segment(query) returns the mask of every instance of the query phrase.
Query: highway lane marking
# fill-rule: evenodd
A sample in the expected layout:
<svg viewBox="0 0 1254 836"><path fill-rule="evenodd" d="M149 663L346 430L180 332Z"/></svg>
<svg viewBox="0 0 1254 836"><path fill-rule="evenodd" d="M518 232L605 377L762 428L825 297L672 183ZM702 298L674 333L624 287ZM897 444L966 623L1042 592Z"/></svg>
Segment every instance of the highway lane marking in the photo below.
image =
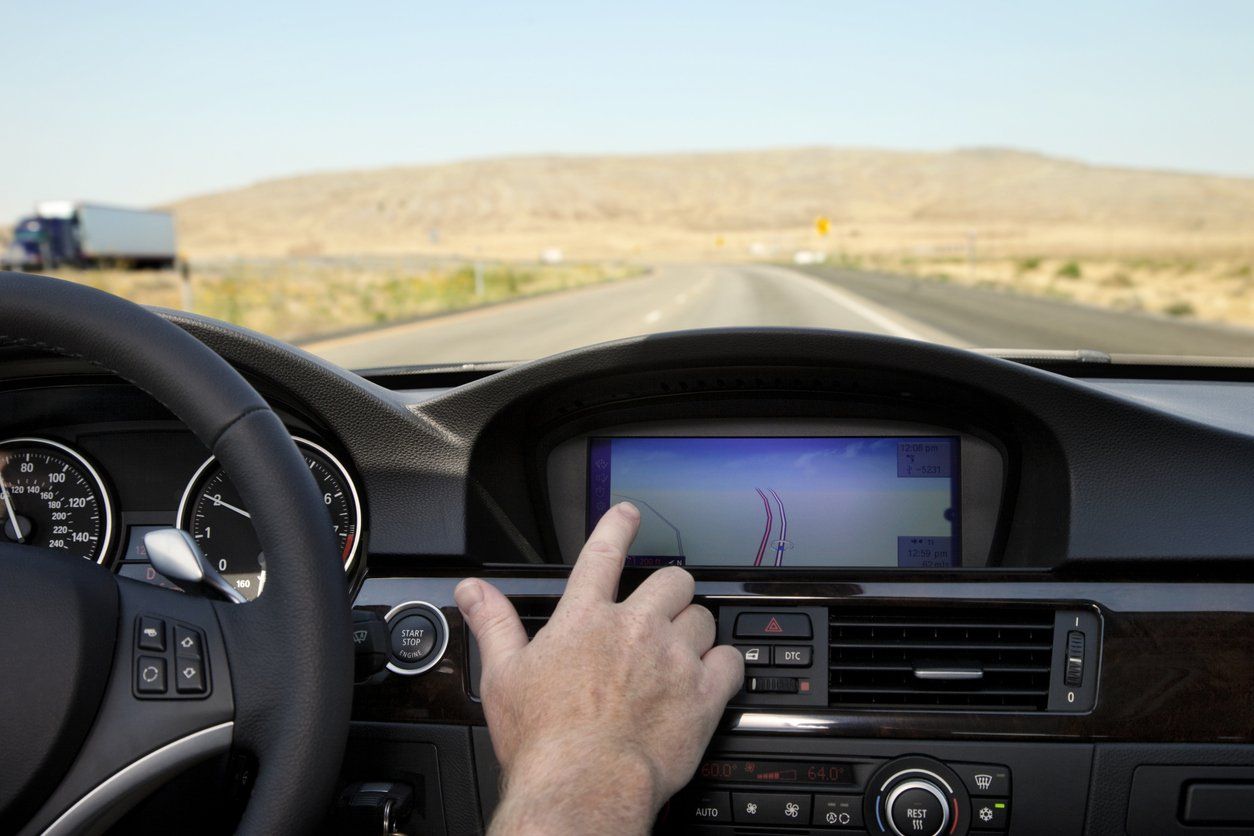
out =
<svg viewBox="0 0 1254 836"><path fill-rule="evenodd" d="M427 329L453 325L469 320L479 319L539 306L587 291L613 291L619 288L658 278L656 274L645 273L637 276L514 298L492 304L427 315L413 321L390 324L338 336L316 339L296 344L302 350L316 355L322 352L400 336Z"/></svg>
<svg viewBox="0 0 1254 836"><path fill-rule="evenodd" d="M784 275L814 291L859 317L871 323L890 335L908 339L929 342L936 342L934 338L926 336L883 312L872 304L849 292L826 283L818 279L784 268L771 271L777 275Z"/></svg>

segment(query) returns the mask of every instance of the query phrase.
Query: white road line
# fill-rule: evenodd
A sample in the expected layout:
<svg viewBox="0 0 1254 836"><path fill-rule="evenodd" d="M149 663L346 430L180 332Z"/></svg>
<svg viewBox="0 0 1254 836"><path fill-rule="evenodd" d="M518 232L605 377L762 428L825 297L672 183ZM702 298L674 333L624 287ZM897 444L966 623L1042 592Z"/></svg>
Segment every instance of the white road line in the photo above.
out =
<svg viewBox="0 0 1254 836"><path fill-rule="evenodd" d="M655 323L660 320L662 314L661 310L655 309L646 314L643 321L648 324Z"/></svg>
<svg viewBox="0 0 1254 836"><path fill-rule="evenodd" d="M850 293L814 278L789 271L794 278L810 287L814 291L882 329L891 335L913 340L932 341L927 337L899 322Z"/></svg>

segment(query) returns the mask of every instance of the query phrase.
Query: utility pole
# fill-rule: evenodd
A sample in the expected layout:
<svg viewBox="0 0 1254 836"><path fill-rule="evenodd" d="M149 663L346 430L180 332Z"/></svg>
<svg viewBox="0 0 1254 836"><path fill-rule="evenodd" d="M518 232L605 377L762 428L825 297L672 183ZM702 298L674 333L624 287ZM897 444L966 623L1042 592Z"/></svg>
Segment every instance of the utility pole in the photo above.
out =
<svg viewBox="0 0 1254 836"><path fill-rule="evenodd" d="M181 306L184 311L190 312L194 312L194 296L192 282L192 275L189 262L185 259L180 259L178 265Z"/></svg>

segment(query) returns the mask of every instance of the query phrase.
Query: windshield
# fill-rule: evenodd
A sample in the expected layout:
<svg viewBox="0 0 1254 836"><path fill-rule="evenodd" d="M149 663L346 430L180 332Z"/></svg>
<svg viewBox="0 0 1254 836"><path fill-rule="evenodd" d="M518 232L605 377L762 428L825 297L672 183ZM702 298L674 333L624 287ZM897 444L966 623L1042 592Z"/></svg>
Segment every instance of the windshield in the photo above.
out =
<svg viewBox="0 0 1254 836"><path fill-rule="evenodd" d="M9 65L30 68L12 91L24 128L0 133L0 253L23 216L66 218L74 227L17 268L92 284L148 304L186 309L260 330L352 368L523 360L618 337L688 328L767 325L851 329L972 347L1254 357L1254 5L1163 3L589 3L385 4L365 15L343 6L278 3L161 6L124 2L59 9L28 2L5 10ZM37 32L56 32L55 61L49 55Z"/></svg>

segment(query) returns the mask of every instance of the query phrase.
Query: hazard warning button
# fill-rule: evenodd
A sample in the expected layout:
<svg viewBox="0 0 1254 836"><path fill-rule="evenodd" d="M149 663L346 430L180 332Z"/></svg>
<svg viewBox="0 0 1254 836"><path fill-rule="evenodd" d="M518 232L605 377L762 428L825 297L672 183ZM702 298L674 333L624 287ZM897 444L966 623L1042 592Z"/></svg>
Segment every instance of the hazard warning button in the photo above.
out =
<svg viewBox="0 0 1254 836"><path fill-rule="evenodd" d="M739 614L735 622L734 635L737 639L747 638L760 639L783 638L792 639L801 638L808 639L812 637L812 628L809 615L804 613L750 612Z"/></svg>

